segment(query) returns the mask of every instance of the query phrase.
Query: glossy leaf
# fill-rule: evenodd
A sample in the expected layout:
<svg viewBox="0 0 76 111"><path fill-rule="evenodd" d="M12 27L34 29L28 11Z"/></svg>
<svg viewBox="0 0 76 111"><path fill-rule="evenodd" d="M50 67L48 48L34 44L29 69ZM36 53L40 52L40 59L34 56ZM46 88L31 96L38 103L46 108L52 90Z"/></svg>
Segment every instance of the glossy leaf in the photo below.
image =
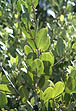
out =
<svg viewBox="0 0 76 111"><path fill-rule="evenodd" d="M48 32L48 28L47 27L42 29L37 33L37 36L35 37L35 41L37 48L41 50L41 51L45 51L49 48L50 42L50 38L47 36Z"/></svg>
<svg viewBox="0 0 76 111"><path fill-rule="evenodd" d="M62 93L63 93L65 86L63 82L58 81L55 85L53 92L53 97L55 97L61 94Z"/></svg>
<svg viewBox="0 0 76 111"><path fill-rule="evenodd" d="M43 96L43 100L47 101L48 100L54 97L53 94L53 88L51 87L49 87L44 91Z"/></svg>
<svg viewBox="0 0 76 111"><path fill-rule="evenodd" d="M62 93L63 93L65 86L64 88L64 83L62 82L57 82L54 87L49 87L44 91L43 96L43 100L46 100L44 101L51 99L52 99L58 96Z"/></svg>

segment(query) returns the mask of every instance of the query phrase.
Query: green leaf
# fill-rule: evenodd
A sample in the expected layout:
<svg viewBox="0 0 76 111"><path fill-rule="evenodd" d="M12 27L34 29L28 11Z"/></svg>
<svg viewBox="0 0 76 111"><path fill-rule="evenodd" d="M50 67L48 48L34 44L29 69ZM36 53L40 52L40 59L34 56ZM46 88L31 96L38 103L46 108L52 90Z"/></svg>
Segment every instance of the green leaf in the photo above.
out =
<svg viewBox="0 0 76 111"><path fill-rule="evenodd" d="M2 82L4 82L8 83L9 82L4 74L2 77Z"/></svg>
<svg viewBox="0 0 76 111"><path fill-rule="evenodd" d="M40 100L44 99L43 98L43 92L44 91L40 90Z"/></svg>
<svg viewBox="0 0 76 111"><path fill-rule="evenodd" d="M26 0L26 2L28 5L29 6L33 6L35 9L38 4L38 0ZM28 8L29 8L29 7L28 6Z"/></svg>
<svg viewBox="0 0 76 111"><path fill-rule="evenodd" d="M52 73L52 67L50 65L49 71L49 75L53 74Z"/></svg>
<svg viewBox="0 0 76 111"><path fill-rule="evenodd" d="M68 105L69 104L71 99L71 95L69 93L65 93L64 98L66 104Z"/></svg>
<svg viewBox="0 0 76 111"><path fill-rule="evenodd" d="M69 76L68 80L67 80L65 85L66 87L65 86L65 91L68 93L76 93L76 80L73 76ZM76 74L76 73L75 72L75 74Z"/></svg>
<svg viewBox="0 0 76 111"><path fill-rule="evenodd" d="M35 9L38 4L38 0L32 0L32 2Z"/></svg>
<svg viewBox="0 0 76 111"><path fill-rule="evenodd" d="M27 2L25 0L24 4L26 8L29 8Z"/></svg>
<svg viewBox="0 0 76 111"><path fill-rule="evenodd" d="M4 108L5 106L8 102L7 98L5 94L0 93L0 108Z"/></svg>
<svg viewBox="0 0 76 111"><path fill-rule="evenodd" d="M33 60L37 58L37 55L34 53L30 52L27 56L26 61L27 65L31 66L33 62Z"/></svg>
<svg viewBox="0 0 76 111"><path fill-rule="evenodd" d="M34 41L30 39L27 40L27 41L31 48L35 51L36 49Z"/></svg>
<svg viewBox="0 0 76 111"><path fill-rule="evenodd" d="M0 18L2 15L2 11L0 11Z"/></svg>
<svg viewBox="0 0 76 111"><path fill-rule="evenodd" d="M45 74L46 74L50 76L52 73L52 68L50 62L47 61L43 61L44 65L44 70Z"/></svg>
<svg viewBox="0 0 76 111"><path fill-rule="evenodd" d="M9 89L7 85L8 84L0 84L0 92L7 94L11 94L12 93Z"/></svg>
<svg viewBox="0 0 76 111"><path fill-rule="evenodd" d="M48 85L53 88L55 87L54 83L50 80L48 80L50 84Z"/></svg>
<svg viewBox="0 0 76 111"><path fill-rule="evenodd" d="M43 62L39 59L35 59L34 62L33 62L31 67L33 72L36 72L34 73L38 75L36 76L39 76L44 73L44 67Z"/></svg>
<svg viewBox="0 0 76 111"><path fill-rule="evenodd" d="M26 87L24 86L20 86L19 89L20 96L23 98L24 96L27 100L28 99L29 93Z"/></svg>
<svg viewBox="0 0 76 111"><path fill-rule="evenodd" d="M47 27L42 29L37 33L36 39L35 37L35 42L38 49L42 51L46 51L49 47L50 43L50 38L47 36L48 32L48 28Z"/></svg>
<svg viewBox="0 0 76 111"><path fill-rule="evenodd" d="M25 45L24 48L24 50L27 55L32 51L30 47L27 45Z"/></svg>
<svg viewBox="0 0 76 111"><path fill-rule="evenodd" d="M45 75L45 82L42 88L44 91L49 85L50 84L48 80L49 80L50 76L47 76L45 73L44 77Z"/></svg>
<svg viewBox="0 0 76 111"><path fill-rule="evenodd" d="M34 97L32 97L31 100L31 104L34 105Z"/></svg>
<svg viewBox="0 0 76 111"><path fill-rule="evenodd" d="M73 49L76 50L76 41L72 46Z"/></svg>
<svg viewBox="0 0 76 111"><path fill-rule="evenodd" d="M67 86L70 90L74 90L75 86L75 79L73 77L69 77L67 82Z"/></svg>
<svg viewBox="0 0 76 111"><path fill-rule="evenodd" d="M63 92L65 87L63 82L60 81L56 83L53 91L53 97L55 97L59 95Z"/></svg>
<svg viewBox="0 0 76 111"><path fill-rule="evenodd" d="M17 7L20 12L21 10L21 5L23 2L23 0L18 0L17 3Z"/></svg>
<svg viewBox="0 0 76 111"><path fill-rule="evenodd" d="M25 75L23 76L25 80L26 86L29 88L33 87L32 86L32 79L30 75L28 74L30 73L25 73Z"/></svg>
<svg viewBox="0 0 76 111"><path fill-rule="evenodd" d="M45 82L45 78L44 75L42 75L39 80L38 85L39 88L42 88Z"/></svg>
<svg viewBox="0 0 76 111"><path fill-rule="evenodd" d="M18 0L17 3L17 7L19 11L23 10L22 7L22 5L25 5L26 8L30 8L29 7L26 1L22 0Z"/></svg>
<svg viewBox="0 0 76 111"><path fill-rule="evenodd" d="M10 61L12 65L15 64L17 65L18 63L18 56L15 58L11 56L10 59Z"/></svg>
<svg viewBox="0 0 76 111"><path fill-rule="evenodd" d="M25 28L22 26L23 28L22 28L25 34L27 36L27 38L30 38L30 34L28 33L29 30L27 29L31 27L31 18L30 15L27 13L23 13L21 17L21 21L25 24ZM24 29L26 29L24 30Z"/></svg>
<svg viewBox="0 0 76 111"><path fill-rule="evenodd" d="M48 87L44 92L43 94L43 98L41 99L45 100L45 101L50 99L53 98L53 88L52 87Z"/></svg>
<svg viewBox="0 0 76 111"><path fill-rule="evenodd" d="M76 81L76 69L72 69L70 75L70 77L74 78ZM73 64L76 64L76 61L74 61L75 63Z"/></svg>
<svg viewBox="0 0 76 111"><path fill-rule="evenodd" d="M26 38L31 38L30 34L26 32L25 28L23 27L21 27L21 29L25 35Z"/></svg>
<svg viewBox="0 0 76 111"><path fill-rule="evenodd" d="M54 87L54 84L53 87L49 87L44 91L43 96L43 100L46 100L44 101L51 99L52 99L58 96L63 92L65 87L64 88L64 83L59 81L59 82L56 83Z"/></svg>
<svg viewBox="0 0 76 111"><path fill-rule="evenodd" d="M59 38L57 44L56 45L56 49L58 56L63 56L64 52L65 44L64 46L63 39Z"/></svg>
<svg viewBox="0 0 76 111"><path fill-rule="evenodd" d="M46 53L42 53L42 56L41 54L39 58L43 61L49 61L51 64L52 66L54 63L54 57L52 53L53 52L44 52Z"/></svg>

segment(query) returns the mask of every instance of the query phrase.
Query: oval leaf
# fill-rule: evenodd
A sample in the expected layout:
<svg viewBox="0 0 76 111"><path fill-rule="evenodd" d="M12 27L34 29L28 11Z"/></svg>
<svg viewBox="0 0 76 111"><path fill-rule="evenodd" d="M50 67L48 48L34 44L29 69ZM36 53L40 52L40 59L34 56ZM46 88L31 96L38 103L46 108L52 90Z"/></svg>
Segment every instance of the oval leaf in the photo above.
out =
<svg viewBox="0 0 76 111"><path fill-rule="evenodd" d="M59 81L59 82L56 83L53 91L53 96L54 98L59 95L63 92L65 87L64 88L64 83Z"/></svg>
<svg viewBox="0 0 76 111"><path fill-rule="evenodd" d="M53 88L52 87L48 87L44 92L43 94L43 98L41 98L45 101L50 99L53 98Z"/></svg>
<svg viewBox="0 0 76 111"><path fill-rule="evenodd" d="M27 40L27 41L31 48L35 51L36 49L34 41L30 39Z"/></svg>
<svg viewBox="0 0 76 111"><path fill-rule="evenodd" d="M25 45L24 48L24 50L27 55L31 52L32 52L31 48L27 45Z"/></svg>
<svg viewBox="0 0 76 111"><path fill-rule="evenodd" d="M50 42L50 38L47 36L48 32L48 28L47 27L42 29L37 33L37 35L35 39L36 45L38 49L41 49L41 51L45 51L49 48Z"/></svg>

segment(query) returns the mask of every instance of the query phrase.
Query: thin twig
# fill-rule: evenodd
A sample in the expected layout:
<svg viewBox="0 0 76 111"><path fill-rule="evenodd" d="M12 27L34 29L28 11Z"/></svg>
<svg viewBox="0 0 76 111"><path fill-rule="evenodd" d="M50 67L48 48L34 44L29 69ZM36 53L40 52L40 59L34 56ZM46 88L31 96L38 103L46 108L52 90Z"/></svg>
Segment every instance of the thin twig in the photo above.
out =
<svg viewBox="0 0 76 111"><path fill-rule="evenodd" d="M67 57L71 55L73 52L73 51L69 54L67 53L66 55L56 62L53 66L53 67L58 64L62 61Z"/></svg>
<svg viewBox="0 0 76 111"><path fill-rule="evenodd" d="M61 59L56 62L53 66L53 67L58 64L63 60L64 60L65 57L62 57Z"/></svg>
<svg viewBox="0 0 76 111"><path fill-rule="evenodd" d="M14 89L18 95L20 95L19 92L14 85L10 79L9 80L8 74L4 69L2 66L2 70L3 70L6 77L9 82ZM26 101L26 102L31 108L33 111L33 106L31 105L29 101Z"/></svg>
<svg viewBox="0 0 76 111"><path fill-rule="evenodd" d="M2 66L3 73L4 71L5 76L11 85L14 89L17 94L19 94L19 92L14 85L8 76L7 70L6 72L5 70Z"/></svg>
<svg viewBox="0 0 76 111"><path fill-rule="evenodd" d="M33 111L33 107L28 100L26 102L31 108Z"/></svg>

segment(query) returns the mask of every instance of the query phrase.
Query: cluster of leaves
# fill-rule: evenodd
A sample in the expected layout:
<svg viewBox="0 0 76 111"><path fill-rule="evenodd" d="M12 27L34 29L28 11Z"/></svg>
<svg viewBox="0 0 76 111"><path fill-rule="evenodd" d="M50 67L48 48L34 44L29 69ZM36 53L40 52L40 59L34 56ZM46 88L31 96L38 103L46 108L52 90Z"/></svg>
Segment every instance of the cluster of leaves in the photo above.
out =
<svg viewBox="0 0 76 111"><path fill-rule="evenodd" d="M75 111L76 109L76 55L76 25L75 0L48 0L44 1L32 0L0 0L0 110L3 111L37 111Z"/></svg>

